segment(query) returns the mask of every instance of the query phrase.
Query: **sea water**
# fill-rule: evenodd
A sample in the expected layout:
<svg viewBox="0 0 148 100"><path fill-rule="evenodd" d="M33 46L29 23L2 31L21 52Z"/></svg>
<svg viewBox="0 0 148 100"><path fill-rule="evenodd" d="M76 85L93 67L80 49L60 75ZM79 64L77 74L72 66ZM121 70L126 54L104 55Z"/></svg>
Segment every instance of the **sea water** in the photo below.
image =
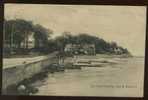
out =
<svg viewBox="0 0 148 100"><path fill-rule="evenodd" d="M53 74L49 73L48 77L41 81L34 83L33 86L37 88L39 91L35 94L33 95L39 95L58 96L108 96L127 97L142 97L143 95L144 71L144 58L142 57L121 58L114 58L105 58L103 59L110 60L117 62L116 64L107 64L103 66L99 67L100 66L92 67L82 67L82 69L81 70L77 69L71 70L65 70L65 72L56 72Z"/></svg>

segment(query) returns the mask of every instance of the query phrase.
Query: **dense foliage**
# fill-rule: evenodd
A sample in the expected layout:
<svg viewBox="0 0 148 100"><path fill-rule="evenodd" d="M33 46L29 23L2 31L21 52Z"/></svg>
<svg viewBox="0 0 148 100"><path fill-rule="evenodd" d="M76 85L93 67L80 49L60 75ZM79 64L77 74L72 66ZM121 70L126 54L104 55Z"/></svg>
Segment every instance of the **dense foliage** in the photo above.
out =
<svg viewBox="0 0 148 100"><path fill-rule="evenodd" d="M30 52L28 46L28 39L31 34L33 34L33 37L35 41L35 45L33 49L34 51L44 53L50 53L54 51L64 51L66 44L82 44L80 45L87 44L94 44L96 53L107 54L130 54L128 50L127 49L117 45L115 42L110 42L112 43L107 42L104 40L98 37L89 35L87 35L92 33L81 33L78 35L69 35L72 33L68 32L64 32L61 34L64 34L53 39L49 39L50 35L53 34L54 34L52 30L46 28L38 24L34 24L30 21L28 21L20 19L15 19L17 20L5 20L4 23L4 39L7 45L8 43L10 47L10 48L14 48L18 51L22 53L24 53L25 52L21 50L27 50L27 52ZM8 47L7 49L9 49Z"/></svg>
<svg viewBox="0 0 148 100"><path fill-rule="evenodd" d="M28 47L29 43L29 35L30 37L33 33L33 37L35 41L35 46L34 46L35 51L38 51L45 52L44 48L46 48L48 43L48 39L50 35L51 33L52 35L52 30L47 29L40 25L35 25L30 21L28 21L20 19L15 19L17 20L5 20L4 23L4 39L5 44L9 45L9 47L8 48L4 48L4 52L7 52L8 53L12 50L8 50L13 48L13 51L15 51L15 53L19 53L17 52L24 53L29 53L29 51L30 51Z"/></svg>
<svg viewBox="0 0 148 100"><path fill-rule="evenodd" d="M80 45L87 44L94 44L95 46L96 53L105 54L130 54L128 50L127 49L117 45L115 42L111 42L111 43L105 41L105 40L98 37L89 35L85 33L80 33L80 34L75 36L68 34L68 31L65 35L65 32L63 35L56 38L54 39L56 40L54 40L56 44L57 50L64 50L65 45L68 44L82 44Z"/></svg>

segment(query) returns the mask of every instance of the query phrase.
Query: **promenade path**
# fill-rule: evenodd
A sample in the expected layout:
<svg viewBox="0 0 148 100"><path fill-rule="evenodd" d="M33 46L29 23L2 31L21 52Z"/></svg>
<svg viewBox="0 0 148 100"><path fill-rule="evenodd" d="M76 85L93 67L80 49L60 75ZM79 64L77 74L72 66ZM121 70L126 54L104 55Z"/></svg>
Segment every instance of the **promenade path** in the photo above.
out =
<svg viewBox="0 0 148 100"><path fill-rule="evenodd" d="M3 69L13 67L19 65L21 65L29 63L38 61L51 57L56 56L54 55L58 52L54 52L54 53L47 55L38 56L32 57L27 57L13 58L3 58Z"/></svg>

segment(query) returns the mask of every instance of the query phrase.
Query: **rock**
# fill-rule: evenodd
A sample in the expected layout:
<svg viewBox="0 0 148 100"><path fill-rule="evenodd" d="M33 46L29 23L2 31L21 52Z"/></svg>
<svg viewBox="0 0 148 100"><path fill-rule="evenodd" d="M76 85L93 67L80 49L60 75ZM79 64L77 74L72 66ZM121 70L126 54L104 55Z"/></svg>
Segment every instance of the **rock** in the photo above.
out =
<svg viewBox="0 0 148 100"><path fill-rule="evenodd" d="M17 89L19 93L20 92L25 92L26 88L26 86L22 84L23 85L19 85Z"/></svg>

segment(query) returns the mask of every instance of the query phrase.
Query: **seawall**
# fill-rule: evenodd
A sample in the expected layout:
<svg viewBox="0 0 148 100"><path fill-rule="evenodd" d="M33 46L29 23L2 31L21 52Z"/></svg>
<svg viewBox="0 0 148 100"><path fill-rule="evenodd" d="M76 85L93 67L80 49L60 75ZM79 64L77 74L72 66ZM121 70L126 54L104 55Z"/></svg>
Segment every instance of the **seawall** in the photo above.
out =
<svg viewBox="0 0 148 100"><path fill-rule="evenodd" d="M50 55L47 55L47 57L41 60L37 61L35 61L19 65L3 69L2 74L2 92L6 92L4 91L8 88L6 87L17 84L25 79L31 78L32 76L41 72L45 71L45 70L48 66L49 68L51 64L56 63L58 62L58 58L56 56L57 53L54 53Z"/></svg>

